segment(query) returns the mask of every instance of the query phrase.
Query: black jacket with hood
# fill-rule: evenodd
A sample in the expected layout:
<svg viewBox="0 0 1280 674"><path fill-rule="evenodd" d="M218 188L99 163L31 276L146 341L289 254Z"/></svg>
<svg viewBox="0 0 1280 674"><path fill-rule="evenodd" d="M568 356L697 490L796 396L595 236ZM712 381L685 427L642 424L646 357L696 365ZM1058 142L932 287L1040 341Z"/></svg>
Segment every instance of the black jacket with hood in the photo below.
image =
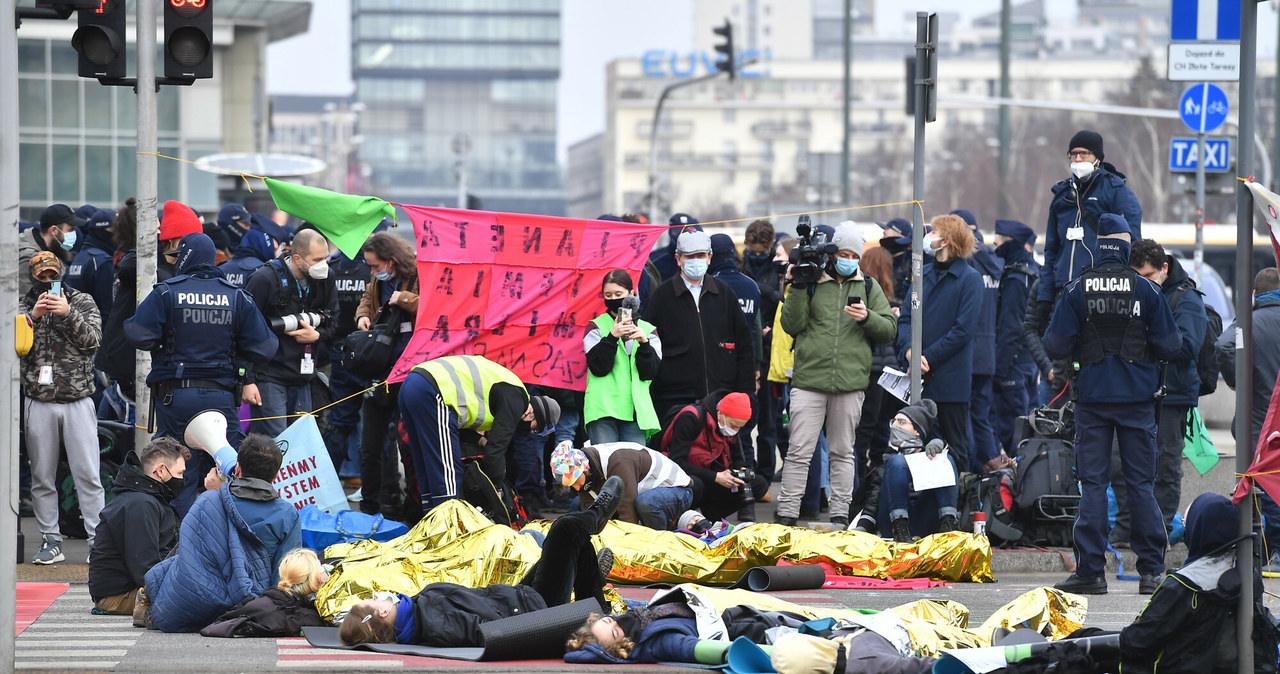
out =
<svg viewBox="0 0 1280 674"><path fill-rule="evenodd" d="M170 503L175 494L168 483L162 483L143 473L137 453L130 451L113 483L114 499L102 509L90 556L88 583L94 601L144 587L146 573L167 555L177 545L179 521Z"/></svg>

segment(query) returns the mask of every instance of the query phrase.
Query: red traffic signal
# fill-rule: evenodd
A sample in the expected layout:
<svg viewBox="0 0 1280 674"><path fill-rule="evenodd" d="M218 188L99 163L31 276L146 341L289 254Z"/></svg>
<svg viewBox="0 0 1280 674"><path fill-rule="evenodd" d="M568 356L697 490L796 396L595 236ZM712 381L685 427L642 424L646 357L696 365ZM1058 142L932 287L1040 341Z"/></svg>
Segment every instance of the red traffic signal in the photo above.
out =
<svg viewBox="0 0 1280 674"><path fill-rule="evenodd" d="M164 0L164 76L172 78L211 78L213 74L212 52L213 0Z"/></svg>
<svg viewBox="0 0 1280 674"><path fill-rule="evenodd" d="M82 3L78 15L78 27L72 38L72 45L79 55L78 73L82 77L106 77L115 78L124 77L126 73L125 31L126 15L123 0L101 0L86 7Z"/></svg>

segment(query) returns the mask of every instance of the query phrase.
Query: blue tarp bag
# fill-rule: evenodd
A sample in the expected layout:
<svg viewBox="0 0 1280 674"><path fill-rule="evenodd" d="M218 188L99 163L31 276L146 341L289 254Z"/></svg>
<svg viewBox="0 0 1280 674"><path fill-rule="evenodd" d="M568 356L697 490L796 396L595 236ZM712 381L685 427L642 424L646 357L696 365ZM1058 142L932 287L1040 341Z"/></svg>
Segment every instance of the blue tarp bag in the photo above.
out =
<svg viewBox="0 0 1280 674"><path fill-rule="evenodd" d="M350 510L339 511L336 515L327 513L313 505L308 505L298 512L302 529L301 537L303 545L311 549L323 558L325 548L335 544L370 539L381 542L389 541L408 532L408 527L402 523L386 519L381 515L373 515Z"/></svg>

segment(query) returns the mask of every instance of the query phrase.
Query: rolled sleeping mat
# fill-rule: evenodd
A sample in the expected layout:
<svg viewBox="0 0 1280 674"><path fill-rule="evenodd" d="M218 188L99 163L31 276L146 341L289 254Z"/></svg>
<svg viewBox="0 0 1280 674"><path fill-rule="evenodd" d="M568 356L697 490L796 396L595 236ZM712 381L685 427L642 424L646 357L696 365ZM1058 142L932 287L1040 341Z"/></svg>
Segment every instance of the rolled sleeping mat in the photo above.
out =
<svg viewBox="0 0 1280 674"><path fill-rule="evenodd" d="M574 602L480 624L483 650L482 660L489 661L543 659L564 657L566 639L585 623L591 613L603 613L600 605L593 597Z"/></svg>
<svg viewBox="0 0 1280 674"><path fill-rule="evenodd" d="M789 566L756 566L748 570L731 588L744 588L756 592L793 590L814 589L822 588L826 580L826 570L818 565L791 565Z"/></svg>

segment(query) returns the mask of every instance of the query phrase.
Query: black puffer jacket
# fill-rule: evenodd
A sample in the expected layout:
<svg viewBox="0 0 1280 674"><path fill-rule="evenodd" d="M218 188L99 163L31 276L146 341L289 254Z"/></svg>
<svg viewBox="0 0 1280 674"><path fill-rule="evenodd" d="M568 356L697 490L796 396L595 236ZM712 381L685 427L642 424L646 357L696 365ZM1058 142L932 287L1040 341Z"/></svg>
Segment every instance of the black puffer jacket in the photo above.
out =
<svg viewBox="0 0 1280 674"><path fill-rule="evenodd" d="M411 643L439 647L472 647L482 645L480 626L484 623L548 608L541 596L528 585L493 585L475 589L449 583L433 583L413 598L414 625Z"/></svg>
<svg viewBox="0 0 1280 674"><path fill-rule="evenodd" d="M200 631L201 635L208 637L295 637L300 635L303 627L327 625L315 609L313 599L287 592L275 587L266 590L262 597L249 597L219 617L216 621Z"/></svg>
<svg viewBox="0 0 1280 674"><path fill-rule="evenodd" d="M113 486L116 497L102 509L91 552L88 579L91 597L95 600L128 592L144 586L146 573L176 546L179 521L170 503L174 493L169 484L160 482L144 474L136 453L130 451L117 474Z"/></svg>

